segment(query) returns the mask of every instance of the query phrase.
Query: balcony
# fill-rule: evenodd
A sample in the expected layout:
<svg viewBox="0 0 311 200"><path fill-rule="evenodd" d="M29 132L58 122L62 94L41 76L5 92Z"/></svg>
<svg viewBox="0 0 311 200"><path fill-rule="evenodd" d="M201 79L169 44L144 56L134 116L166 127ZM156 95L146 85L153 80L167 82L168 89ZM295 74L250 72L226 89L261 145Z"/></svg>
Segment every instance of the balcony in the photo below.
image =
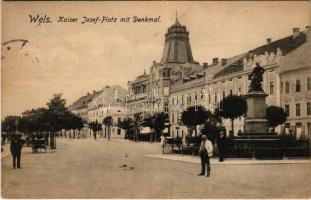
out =
<svg viewBox="0 0 311 200"><path fill-rule="evenodd" d="M131 102L140 100L145 99L148 97L147 93L141 93L139 94L129 95L127 98L127 102Z"/></svg>
<svg viewBox="0 0 311 200"><path fill-rule="evenodd" d="M144 99L148 97L147 93L143 93L139 94L136 94L136 98L135 99L137 100Z"/></svg>

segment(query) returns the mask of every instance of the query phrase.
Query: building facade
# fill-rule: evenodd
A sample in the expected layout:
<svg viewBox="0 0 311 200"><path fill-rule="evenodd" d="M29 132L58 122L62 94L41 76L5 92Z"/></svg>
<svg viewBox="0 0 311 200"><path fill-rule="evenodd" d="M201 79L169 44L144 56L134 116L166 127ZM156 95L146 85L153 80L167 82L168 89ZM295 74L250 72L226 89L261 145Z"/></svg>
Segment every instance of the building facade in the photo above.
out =
<svg viewBox="0 0 311 200"><path fill-rule="evenodd" d="M263 80L263 90L268 94L266 101L268 106L274 105L283 107L288 114L288 118L284 126L276 127L276 132L294 132L299 137L310 137L311 131L311 55L310 25L303 32L296 27L289 36L273 41L269 37L265 44L230 58L213 58L211 65L207 63L200 64L194 60L191 49L188 29L177 20L166 32L162 56L159 62L153 61L148 74L145 72L132 81L128 81L128 90L124 93L124 106L115 112L110 110L106 106L98 106L97 102L103 91L93 93L80 98L73 106L74 112L90 121L101 121L109 112L116 116L115 122L127 116L132 116L136 113L142 113L146 116L156 113L164 112L169 114L170 128L170 135L174 137L188 135L188 130L181 122L181 113L190 106L201 105L212 112L219 107L219 102L227 95L244 95L248 93L250 83L249 75L257 63L265 69ZM223 124L227 132L236 135L244 130L244 117L234 120L234 129L231 130L230 120L223 119Z"/></svg>
<svg viewBox="0 0 311 200"><path fill-rule="evenodd" d="M130 114L133 115L136 113L148 113L149 97L148 98L149 82L149 77L150 77L144 70L144 73L136 78L136 79L132 81L128 81L128 94L126 98L126 106Z"/></svg>
<svg viewBox="0 0 311 200"><path fill-rule="evenodd" d="M168 28L165 38L164 46L162 56L160 62L153 61L152 65L149 69L149 75L144 74L137 77L134 81L130 81L128 85L129 91L129 97L127 101L127 105L131 111L131 113L140 112L144 111L148 113L157 113L162 112L169 113L169 102L171 86L181 78L194 72L203 69L201 65L193 59L189 38L189 33L185 26L181 25L176 18L176 22ZM146 88L137 91L134 88ZM134 103L137 106L133 106Z"/></svg>
<svg viewBox="0 0 311 200"><path fill-rule="evenodd" d="M93 91L93 93L88 93L87 95L80 98L69 107L71 111L84 119L86 123L95 122L102 124L105 117L110 116L113 118L113 122L112 133L114 134L121 135L125 132L116 126L118 122L122 120L129 115L128 110L126 107L126 98L128 93L126 89L116 85L117 86L106 86L101 90L97 91Z"/></svg>
<svg viewBox="0 0 311 200"><path fill-rule="evenodd" d="M266 102L268 106L272 105L281 106L290 113L284 128L278 127L276 132L287 131L292 131L297 133L297 137L310 135L310 123L311 119L310 114L310 86L311 82L310 73L311 68L310 54L311 50L310 45L310 27L306 27L306 31L300 32L298 28L294 28L292 35L272 42L269 38L265 44L246 53L230 58L218 60L214 58L212 65L205 66L201 72L204 77L203 82L201 76L189 76L183 77L182 83L174 85L169 96L172 96L172 105L179 97L187 99L183 100L190 105L202 105L207 109L213 111L218 107L220 101L226 96L231 94L236 95L243 95L247 93L250 82L248 76L258 62L265 70L263 81L263 89L268 95ZM171 131L172 136L183 133L188 130L180 124L180 119L182 109L177 110L173 107L170 111ZM244 119L242 117L234 121L234 134L244 131ZM227 132L232 132L229 120L223 120L223 124L226 128ZM285 93L285 86L287 93Z"/></svg>
<svg viewBox="0 0 311 200"><path fill-rule="evenodd" d="M284 126L282 127L284 132L291 132L295 133L297 138L306 137L310 139L311 131L311 40L310 27L307 27L306 36L306 42L304 43L298 48L291 52L281 60L280 67L280 104L288 114L288 118Z"/></svg>

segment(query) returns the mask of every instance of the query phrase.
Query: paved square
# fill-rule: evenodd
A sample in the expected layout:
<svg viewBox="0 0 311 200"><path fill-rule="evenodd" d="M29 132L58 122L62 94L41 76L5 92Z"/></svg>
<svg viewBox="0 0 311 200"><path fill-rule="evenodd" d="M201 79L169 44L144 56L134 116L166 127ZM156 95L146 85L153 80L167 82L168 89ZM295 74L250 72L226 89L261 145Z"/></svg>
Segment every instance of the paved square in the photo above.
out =
<svg viewBox="0 0 311 200"><path fill-rule="evenodd" d="M138 143L122 140L114 140L108 141L101 139L96 140L86 139L75 140L63 139L58 139L56 152L33 154L30 148L24 147L22 157L22 169L12 169L10 156L2 160L2 198L9 198L286 198L311 198L311 163L289 164L231 165L220 165L212 164L212 173L210 178L196 176L200 169L200 164L146 157L145 154L158 154L161 150L160 144Z"/></svg>

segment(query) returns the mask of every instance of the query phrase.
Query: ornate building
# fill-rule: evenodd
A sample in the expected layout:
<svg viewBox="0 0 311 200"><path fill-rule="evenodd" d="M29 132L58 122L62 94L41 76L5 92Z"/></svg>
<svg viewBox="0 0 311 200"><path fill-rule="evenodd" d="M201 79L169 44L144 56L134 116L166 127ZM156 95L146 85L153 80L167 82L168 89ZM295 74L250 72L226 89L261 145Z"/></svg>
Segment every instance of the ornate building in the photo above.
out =
<svg viewBox="0 0 311 200"><path fill-rule="evenodd" d="M136 78L134 81L128 81L128 94L126 98L126 106L128 109L130 114L132 115L136 113L142 112L143 113L150 112L148 111L149 99L148 95L149 85L149 77L150 77L144 70L144 73Z"/></svg>
<svg viewBox="0 0 311 200"><path fill-rule="evenodd" d="M106 86L88 103L88 120L89 122L93 122L98 121L96 122L102 123L103 119L107 116L112 116L114 120L114 122L118 122L118 117L126 115L127 113L125 105L125 99L127 94L127 90L119 86Z"/></svg>
<svg viewBox="0 0 311 200"><path fill-rule="evenodd" d="M283 128L285 132L292 132L296 134L297 138L302 137L306 137L311 138L311 32L310 27L307 27L306 37L306 41L302 45L291 52L280 61L280 68L279 72L280 80L280 104L285 110L288 114L288 119Z"/></svg>
<svg viewBox="0 0 311 200"><path fill-rule="evenodd" d="M147 115L166 111L169 115L171 136L184 136L187 132L187 128L181 124L181 114L188 106L201 105L213 112L222 99L228 95L245 95L248 91L250 83L248 76L258 62L265 70L263 77L263 89L269 95L266 99L266 104L281 106L288 112L289 116L285 126L276 128L277 132L296 132L298 137L309 136L311 132L311 69L310 26L306 27L306 31L300 32L299 28L294 28L291 35L274 41L268 38L265 44L242 54L229 58L214 58L211 64L204 63L201 65L193 59L189 38L189 31L176 19L175 23L169 27L165 36L164 48L160 62L153 61L149 74L145 72L132 81L128 81L128 89L124 109L114 114L116 117L121 111L123 117L137 113L143 113ZM96 102L102 91L82 97L72 105L74 112L91 121L102 120L107 113L107 106L98 106ZM244 131L244 120L242 116L234 122L234 130L231 130L230 120L223 120L223 124L226 128L227 132L236 134Z"/></svg>
<svg viewBox="0 0 311 200"><path fill-rule="evenodd" d="M203 69L203 68L198 62L194 61L191 50L189 39L189 33L186 27L180 24L176 17L176 22L172 26L168 28L167 32L165 35L165 40L164 47L162 55L161 62L157 63L155 60L150 68L150 81L149 86L150 108L151 112L169 112L169 100L172 85L182 79L185 75L189 75L195 71Z"/></svg>
<svg viewBox="0 0 311 200"><path fill-rule="evenodd" d="M230 58L219 61L215 58L212 65L204 64L204 69L193 73L183 78L182 82L173 85L170 93L172 106L170 110L171 131L171 135L175 136L184 134L187 130L180 122L180 114L187 106L203 104L207 109L214 111L221 99L229 94L242 95L247 93L250 82L247 77L258 62L265 70L263 84L264 91L269 94L266 100L267 105L272 105L283 106L285 110L289 110L289 116L286 124L289 130L298 130L297 138L301 135L310 135L310 123L311 119L310 115L310 97L311 93L307 86L311 84L310 71L310 54L311 50L310 45L310 26L306 31L300 32L298 28L293 28L293 34L289 36L273 42L267 38L267 43L246 53ZM234 131L235 135L240 131L244 131L244 119L242 118L235 120ZM232 131L228 120L224 120L224 124L228 132ZM298 88L296 93L290 90L293 86ZM288 94L284 94L284 87L287 87ZM176 102L181 102L179 106L176 110ZM288 83L284 83L283 79L288 79ZM279 126L278 131L282 131Z"/></svg>
<svg viewBox="0 0 311 200"><path fill-rule="evenodd" d="M71 111L81 117L87 122L95 122L102 123L104 118L107 116L112 116L114 124L115 125L121 120L127 116L128 116L128 111L126 108L126 97L128 93L126 89L116 85L117 86L106 86L101 90L97 91L93 91L93 93L87 93L87 95L80 98L69 107ZM112 133L121 134L122 130L113 125Z"/></svg>
<svg viewBox="0 0 311 200"><path fill-rule="evenodd" d="M169 100L171 85L178 81L186 75L198 70L203 69L193 58L189 40L189 33L185 26L181 25L176 17L176 21L172 26L168 28L165 38L164 47L161 60L160 62L153 61L153 63L150 69L150 75L144 74L139 76L133 81L128 82L129 95L127 101L127 105L132 114L139 112L155 113L162 112L169 112Z"/></svg>

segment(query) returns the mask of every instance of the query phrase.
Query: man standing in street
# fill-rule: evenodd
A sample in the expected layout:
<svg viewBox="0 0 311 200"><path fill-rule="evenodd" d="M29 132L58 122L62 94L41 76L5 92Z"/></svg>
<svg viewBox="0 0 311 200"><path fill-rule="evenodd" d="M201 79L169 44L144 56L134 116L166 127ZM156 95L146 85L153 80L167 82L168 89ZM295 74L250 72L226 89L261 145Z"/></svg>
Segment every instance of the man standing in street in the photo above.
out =
<svg viewBox="0 0 311 200"><path fill-rule="evenodd" d="M220 162L224 161L224 157L226 145L226 142L225 131L226 130L222 129L219 134L219 137L217 139L217 144L219 155L219 162Z"/></svg>
<svg viewBox="0 0 311 200"><path fill-rule="evenodd" d="M201 158L201 168L202 166L201 173L197 175L202 176L206 175L205 174L205 166L207 171L207 172L206 176L209 177L210 175L210 170L211 172L210 165L210 158L213 154L213 146L210 140L208 140L206 135L202 135L202 140L199 151L199 154Z"/></svg>
<svg viewBox="0 0 311 200"><path fill-rule="evenodd" d="M21 152L23 144L23 140L21 139L21 135L13 134L12 137L10 147L11 152L13 159L13 166L14 170L17 166L17 168L21 168L20 165L21 156Z"/></svg>
<svg viewBox="0 0 311 200"><path fill-rule="evenodd" d="M95 141L97 138L97 134L95 130L93 133L93 134Z"/></svg>
<svg viewBox="0 0 311 200"><path fill-rule="evenodd" d="M111 133L111 128L109 126L108 131L108 141L110 141Z"/></svg>

